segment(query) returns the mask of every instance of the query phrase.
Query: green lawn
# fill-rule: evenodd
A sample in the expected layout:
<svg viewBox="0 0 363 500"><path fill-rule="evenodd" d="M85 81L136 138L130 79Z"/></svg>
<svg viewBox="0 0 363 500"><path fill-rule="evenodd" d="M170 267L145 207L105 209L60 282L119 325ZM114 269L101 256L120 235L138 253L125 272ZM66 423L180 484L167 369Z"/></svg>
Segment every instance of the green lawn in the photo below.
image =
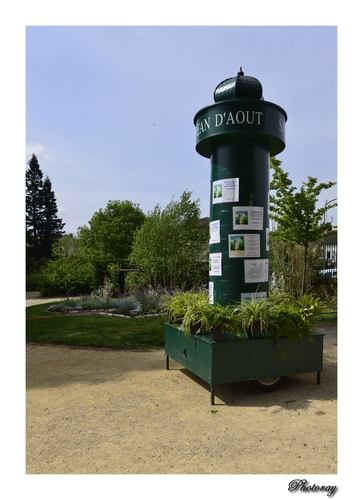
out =
<svg viewBox="0 0 363 500"><path fill-rule="evenodd" d="M145 349L162 348L164 344L164 323L167 319L162 317L140 318L123 318L99 314L88 313L82 314L70 314L47 312L48 304L43 304L26 308L26 342L86 347L99 347L121 349Z"/></svg>
<svg viewBox="0 0 363 500"><path fill-rule="evenodd" d="M84 347L97 347L121 349L152 349L164 347L164 324L167 318L158 316L149 318L124 318L101 314L85 313L81 314L49 312L46 311L50 304L43 304L26 308L26 341L43 344L53 344ZM325 324L336 321L336 313L325 316Z"/></svg>

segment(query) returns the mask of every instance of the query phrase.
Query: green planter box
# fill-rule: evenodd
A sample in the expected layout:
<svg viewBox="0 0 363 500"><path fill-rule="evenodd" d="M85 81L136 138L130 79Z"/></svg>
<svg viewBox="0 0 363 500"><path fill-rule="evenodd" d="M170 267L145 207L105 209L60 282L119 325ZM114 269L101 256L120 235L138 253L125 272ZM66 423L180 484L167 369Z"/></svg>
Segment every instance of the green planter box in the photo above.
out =
<svg viewBox="0 0 363 500"><path fill-rule="evenodd" d="M282 343L287 357L281 355L281 346L272 340L256 339L233 339L227 335L224 342L213 342L208 335L198 335L194 337L185 337L181 331L169 323L165 323L165 342L166 368L169 369L169 358L173 359L209 384L211 388L211 403L214 404L214 386L227 383L256 380L269 377L291 375L300 373L317 372L317 383L320 383L320 373L323 367L323 340L324 334L316 333L312 335L313 341L307 339L294 345L284 339Z"/></svg>

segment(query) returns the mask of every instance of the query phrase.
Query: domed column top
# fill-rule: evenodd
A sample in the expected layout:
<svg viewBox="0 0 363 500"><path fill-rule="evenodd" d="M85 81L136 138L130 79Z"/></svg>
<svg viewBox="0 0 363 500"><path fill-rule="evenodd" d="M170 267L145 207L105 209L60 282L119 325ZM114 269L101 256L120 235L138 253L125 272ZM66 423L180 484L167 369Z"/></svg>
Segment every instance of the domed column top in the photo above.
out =
<svg viewBox="0 0 363 500"><path fill-rule="evenodd" d="M258 79L250 76L245 76L241 67L236 76L222 81L216 88L214 92L214 104L204 107L195 115L194 122L196 129L196 149L199 154L205 157L210 158L214 144L235 139L239 140L260 141L268 144L270 156L275 156L285 148L285 124L287 120L287 114L280 106L264 100L262 86Z"/></svg>
<svg viewBox="0 0 363 500"><path fill-rule="evenodd" d="M264 100L262 95L263 89L259 80L250 76L245 76L241 66L240 70L235 77L229 78L221 82L216 88L214 92L214 101L217 102L235 99L257 99Z"/></svg>

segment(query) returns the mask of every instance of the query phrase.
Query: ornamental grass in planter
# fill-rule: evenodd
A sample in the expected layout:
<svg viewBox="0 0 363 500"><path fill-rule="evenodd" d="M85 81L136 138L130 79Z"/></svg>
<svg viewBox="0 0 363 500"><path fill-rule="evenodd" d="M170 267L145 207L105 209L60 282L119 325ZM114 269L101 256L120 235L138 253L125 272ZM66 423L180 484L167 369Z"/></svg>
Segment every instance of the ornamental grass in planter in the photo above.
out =
<svg viewBox="0 0 363 500"><path fill-rule="evenodd" d="M204 332L210 332L213 340L215 335L219 335L218 340L223 340L226 331L243 339L247 335L250 339L258 338L273 339L280 342L283 337L294 343L311 335L312 325L321 314L323 307L320 300L311 295L304 295L300 301L286 294L272 294L267 298L258 298L254 296L250 299L245 299L239 304L223 306L217 303L209 304L209 295L205 292L178 292L165 296L163 310L168 317L170 323L178 324L184 335L189 336Z"/></svg>
<svg viewBox="0 0 363 500"><path fill-rule="evenodd" d="M208 303L202 311L202 328L210 332L212 340L224 340L224 337L226 330L233 335L239 334L240 328L239 318L232 307L228 306L223 306L217 303L213 304Z"/></svg>
<svg viewBox="0 0 363 500"><path fill-rule="evenodd" d="M285 338L294 343L307 337L311 338L312 326L321 315L324 308L320 299L310 295L305 295L299 300L289 296L280 297L272 295L269 299L269 334L275 339Z"/></svg>
<svg viewBox="0 0 363 500"><path fill-rule="evenodd" d="M238 317L233 313L233 309L229 306L223 306L219 304L209 304L209 294L205 292L196 293L192 292L177 292L172 295L166 295L163 309L169 318L169 322L180 325L180 328L186 336L194 335L204 332L211 332L212 337L219 334L222 341L227 330L232 334L236 334L239 327Z"/></svg>
<svg viewBox="0 0 363 500"><path fill-rule="evenodd" d="M250 299L243 300L241 304L237 304L233 310L239 319L241 331L247 333L249 338L259 338L262 336L278 340L285 338L294 343L307 337L311 337L312 326L323 310L323 306L320 300L311 295L305 295L299 300L296 299L286 294L272 294L267 298L258 298L254 296Z"/></svg>
<svg viewBox="0 0 363 500"><path fill-rule="evenodd" d="M163 300L163 304L162 309L165 315L167 315L169 322L172 323L181 325L187 308L187 292L176 291L172 294L166 294Z"/></svg>
<svg viewBox="0 0 363 500"><path fill-rule="evenodd" d="M209 298L208 294L204 293L197 293L188 295L186 302L186 310L183 318L182 325L184 334L189 335L195 335L203 332L203 310L209 306Z"/></svg>
<svg viewBox="0 0 363 500"><path fill-rule="evenodd" d="M194 292L183 292L177 291L172 295L170 294L166 295L164 299L163 310L169 319L169 322L180 325L183 332L186 336L195 335L202 332L202 312L209 303L209 297L207 293L203 292L198 293Z"/></svg>
<svg viewBox="0 0 363 500"><path fill-rule="evenodd" d="M262 334L268 332L269 324L269 304L266 298L257 298L253 296L251 299L246 299L234 307L233 311L239 320L240 329L247 334L249 338L260 338Z"/></svg>

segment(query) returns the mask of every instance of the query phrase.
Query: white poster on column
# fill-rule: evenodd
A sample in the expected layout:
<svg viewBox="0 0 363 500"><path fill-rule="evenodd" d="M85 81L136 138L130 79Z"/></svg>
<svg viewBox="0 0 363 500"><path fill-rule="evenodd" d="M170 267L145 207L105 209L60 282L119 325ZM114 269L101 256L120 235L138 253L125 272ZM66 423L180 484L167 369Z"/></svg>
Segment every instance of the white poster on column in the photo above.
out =
<svg viewBox="0 0 363 500"><path fill-rule="evenodd" d="M255 291L257 292L251 292L241 293L241 302L244 300L249 300L253 298L259 299L260 298L267 298L267 292L265 291L261 292Z"/></svg>
<svg viewBox="0 0 363 500"><path fill-rule="evenodd" d="M269 271L268 259L255 259L251 260L245 260L244 264L245 278L245 283L249 283L268 282L268 269Z"/></svg>
<svg viewBox="0 0 363 500"><path fill-rule="evenodd" d="M210 304L214 304L214 282L209 282L209 302Z"/></svg>
<svg viewBox="0 0 363 500"><path fill-rule="evenodd" d="M229 258L260 257L260 234L233 234L228 236L229 238Z"/></svg>
<svg viewBox="0 0 363 500"><path fill-rule="evenodd" d="M239 202L239 178L232 178L230 179L224 179L213 182L213 204L228 202Z"/></svg>
<svg viewBox="0 0 363 500"><path fill-rule="evenodd" d="M245 206L243 207L233 207L233 230L263 230L263 207L249 206Z"/></svg>
<svg viewBox="0 0 363 500"><path fill-rule="evenodd" d="M214 221L211 221L210 224L210 239L209 243L211 244L220 243L220 221L218 220Z"/></svg>
<svg viewBox="0 0 363 500"><path fill-rule="evenodd" d="M209 275L212 276L222 276L222 253L211 253L209 256Z"/></svg>

